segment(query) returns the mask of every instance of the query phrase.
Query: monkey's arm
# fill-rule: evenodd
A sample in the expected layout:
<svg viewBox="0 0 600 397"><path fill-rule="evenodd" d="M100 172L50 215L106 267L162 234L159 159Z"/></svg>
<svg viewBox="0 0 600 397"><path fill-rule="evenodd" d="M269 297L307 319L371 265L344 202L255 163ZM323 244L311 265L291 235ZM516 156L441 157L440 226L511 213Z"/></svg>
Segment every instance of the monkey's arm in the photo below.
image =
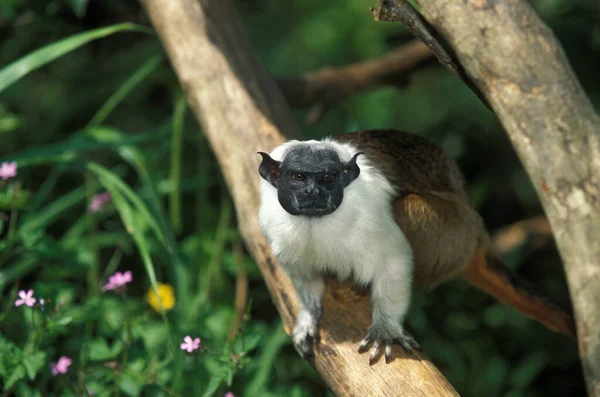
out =
<svg viewBox="0 0 600 397"><path fill-rule="evenodd" d="M301 357L306 358L313 355L313 341L318 340L318 324L322 314L322 298L325 288L324 279L320 276L316 276L309 278L291 275L291 279L297 294L300 304L299 311L294 329L292 333L292 338L294 346Z"/></svg>
<svg viewBox="0 0 600 397"><path fill-rule="evenodd" d="M364 352L372 341L373 347L370 357L370 364L374 363L377 358L381 346L385 346L385 354L386 362L391 361L392 344L397 343L407 352L420 348L416 341L405 333L403 323L411 298L411 269L410 264L404 262L406 258L390 258L385 263L379 264L381 267L371 285L371 297L373 313L371 325L366 336L362 341L359 347L359 351Z"/></svg>

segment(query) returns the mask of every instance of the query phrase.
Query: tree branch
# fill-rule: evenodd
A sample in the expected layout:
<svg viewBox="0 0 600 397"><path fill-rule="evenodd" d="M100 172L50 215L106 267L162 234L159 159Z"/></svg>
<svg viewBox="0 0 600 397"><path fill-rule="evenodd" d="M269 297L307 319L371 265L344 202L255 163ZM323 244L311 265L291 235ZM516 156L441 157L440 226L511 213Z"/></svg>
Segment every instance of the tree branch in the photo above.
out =
<svg viewBox="0 0 600 397"><path fill-rule="evenodd" d="M250 252L257 262L288 332L294 324L297 307L297 301L289 280L279 269L259 228L257 217L259 200L258 189L259 184L257 151L269 151L284 140L281 131L292 137L299 137L297 127L281 93L262 65L255 59L231 0L140 0L168 53L192 110L197 116L218 160L232 195L241 233ZM422 353L408 357L399 349L395 349L395 360L388 365L382 360L370 367L367 355L357 354L358 342L364 335L370 322L370 310L367 296L347 286L329 283L324 300L324 313L321 329L321 341L317 346L313 364L334 393L339 396L456 396L454 389Z"/></svg>
<svg viewBox="0 0 600 397"><path fill-rule="evenodd" d="M374 88L383 85L404 85L409 74L425 62L430 60L434 54L422 42L415 40L378 58L337 68L324 68L315 72L311 72L299 77L282 77L277 79L278 85L287 100L289 105L293 107L301 107L316 104L321 108L326 108L333 103L355 92ZM318 118L313 118L308 122L315 122Z"/></svg>
<svg viewBox="0 0 600 397"><path fill-rule="evenodd" d="M473 92L487 108L491 110L490 106L485 97L479 89L471 80L467 75L455 56L451 48L445 43L443 39L420 15L407 0L379 0L378 8L371 8L371 13L376 21L395 22L401 22L419 39L430 48L444 68L451 72L461 79Z"/></svg>
<svg viewBox="0 0 600 397"><path fill-rule="evenodd" d="M521 220L506 226L497 231L492 237L492 242L495 252L501 256L510 253L524 244L530 238L534 238L537 242L536 246L544 245L553 239L552 229L549 223L545 217L540 215L533 218Z"/></svg>
<svg viewBox="0 0 600 397"><path fill-rule="evenodd" d="M600 244L600 120L573 73L561 47L550 30L540 19L527 2L519 0L429 0L420 2L423 15L445 38L453 48L468 75L486 97L506 130L537 191L553 230L564 264L577 322L579 347L589 395L600 396Z"/></svg>

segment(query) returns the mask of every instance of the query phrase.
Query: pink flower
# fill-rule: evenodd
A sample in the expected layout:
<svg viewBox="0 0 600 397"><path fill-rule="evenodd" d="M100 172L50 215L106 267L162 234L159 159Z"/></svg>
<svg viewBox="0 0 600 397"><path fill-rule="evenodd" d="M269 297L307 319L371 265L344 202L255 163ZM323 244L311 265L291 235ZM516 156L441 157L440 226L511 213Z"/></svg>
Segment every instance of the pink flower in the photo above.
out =
<svg viewBox="0 0 600 397"><path fill-rule="evenodd" d="M0 166L0 179L5 180L15 177L17 174L17 163L15 162L3 162Z"/></svg>
<svg viewBox="0 0 600 397"><path fill-rule="evenodd" d="M28 290L27 292L24 290L20 290L18 293L20 299L16 300L15 302L15 306L20 306L24 304L29 307L31 307L35 304L36 300L33 296L34 291L32 290Z"/></svg>
<svg viewBox="0 0 600 397"><path fill-rule="evenodd" d="M188 352L192 352L197 349L199 348L200 342L200 338L196 338L192 340L191 335L190 337L189 335L184 337L184 342L183 344L182 342L180 346L181 350L185 350Z"/></svg>
<svg viewBox="0 0 600 397"><path fill-rule="evenodd" d="M229 392L225 393L224 397L235 397L235 396L232 392Z"/></svg>
<svg viewBox="0 0 600 397"><path fill-rule="evenodd" d="M50 364L52 375L65 374L67 371L69 366L71 365L72 361L71 359L65 356L61 356L58 361L59 362L53 362Z"/></svg>
<svg viewBox="0 0 600 397"><path fill-rule="evenodd" d="M110 276L108 281L103 287L103 291L112 290L122 287L126 284L132 281L132 275L131 271L127 271L123 273L117 272L111 276Z"/></svg>
<svg viewBox="0 0 600 397"><path fill-rule="evenodd" d="M109 192L105 192L103 193L95 194L93 197L91 202L88 208L88 211L92 213L99 211L104 205L110 201L111 197Z"/></svg>

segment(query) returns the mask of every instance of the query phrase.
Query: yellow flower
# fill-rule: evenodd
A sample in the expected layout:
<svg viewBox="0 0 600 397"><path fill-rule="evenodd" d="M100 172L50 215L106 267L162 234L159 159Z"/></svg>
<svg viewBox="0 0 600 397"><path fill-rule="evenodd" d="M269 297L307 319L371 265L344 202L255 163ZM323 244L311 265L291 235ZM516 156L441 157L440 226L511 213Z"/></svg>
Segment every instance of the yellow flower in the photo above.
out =
<svg viewBox="0 0 600 397"><path fill-rule="evenodd" d="M162 306L165 311L172 309L175 305L175 299L174 290L171 285L167 284L158 283L157 287L158 297L151 287L149 288L145 296L145 300L149 303L156 312L160 313L158 298L160 297L161 302Z"/></svg>

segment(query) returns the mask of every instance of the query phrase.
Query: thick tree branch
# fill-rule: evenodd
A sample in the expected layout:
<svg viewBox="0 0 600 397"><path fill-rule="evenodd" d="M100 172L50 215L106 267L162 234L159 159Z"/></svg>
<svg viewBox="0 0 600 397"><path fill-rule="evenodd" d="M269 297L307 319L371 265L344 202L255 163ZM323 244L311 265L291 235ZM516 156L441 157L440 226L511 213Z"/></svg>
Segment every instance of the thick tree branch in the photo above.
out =
<svg viewBox="0 0 600 397"><path fill-rule="evenodd" d="M258 188L258 151L269 151L284 140L282 131L292 137L300 135L283 97L260 63L256 61L231 0L141 0L168 53L177 75L186 93L190 107L197 116L216 155L234 200L240 229L247 246L259 266L288 332L293 325L297 309L296 299L289 281L276 264L259 229L257 215L259 201ZM367 355L357 353L358 342L364 335L370 320L368 298L350 288L334 284L328 286L324 302L325 313L322 320L321 341L317 346L314 365L333 392L339 396L456 396L456 392L423 354L408 357L398 348L395 352L395 360L388 365L382 360L370 367Z"/></svg>
<svg viewBox="0 0 600 397"><path fill-rule="evenodd" d="M325 108L329 105L353 93L363 90L371 89L383 85L393 85L400 86L405 84L408 79L408 75L422 64L432 58L433 54L426 45L419 41L415 40L378 58L337 68L326 68L313 72L308 73L300 77L282 77L277 79L278 85L291 107L302 107L315 104Z"/></svg>
<svg viewBox="0 0 600 397"><path fill-rule="evenodd" d="M395 22L401 22L419 39L430 48L435 55L442 66L460 78L475 94L480 99L483 104L491 110L490 106L485 97L473 81L467 75L455 56L453 52L439 35L421 16L412 6L407 0L378 0L378 8L371 8L371 13L376 21Z"/></svg>
<svg viewBox="0 0 600 397"><path fill-rule="evenodd" d="M526 1L518 0L428 0L420 2L422 14L452 46L462 66L486 97L505 128L536 188L553 230L564 264L577 322L579 347L589 394L600 397L600 135L600 120L573 73L559 43Z"/></svg>

